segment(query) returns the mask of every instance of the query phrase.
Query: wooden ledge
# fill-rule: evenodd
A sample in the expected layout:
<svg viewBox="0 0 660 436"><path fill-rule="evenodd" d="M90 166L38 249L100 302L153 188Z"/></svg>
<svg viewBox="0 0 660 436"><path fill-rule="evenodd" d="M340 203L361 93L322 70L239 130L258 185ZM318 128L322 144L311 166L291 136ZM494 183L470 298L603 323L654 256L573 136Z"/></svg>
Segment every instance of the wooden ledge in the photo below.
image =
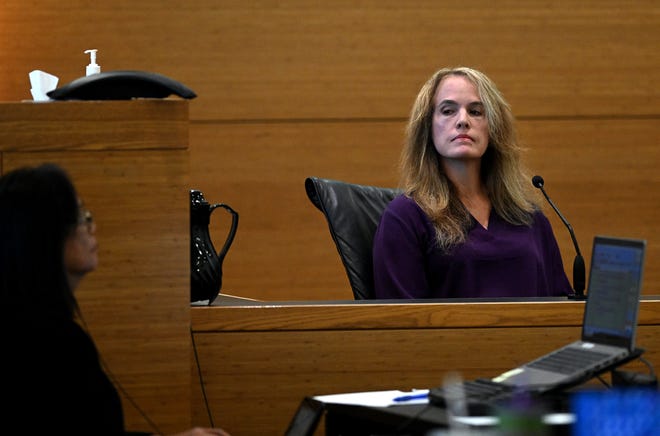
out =
<svg viewBox="0 0 660 436"><path fill-rule="evenodd" d="M568 300L556 301L461 302L433 303L346 303L316 302L292 303L258 303L239 306L208 306L190 308L193 332L301 330L422 329L504 327L517 327L532 326L536 327L581 326L585 302ZM650 298L641 302L638 325L657 325L660 321L660 299Z"/></svg>

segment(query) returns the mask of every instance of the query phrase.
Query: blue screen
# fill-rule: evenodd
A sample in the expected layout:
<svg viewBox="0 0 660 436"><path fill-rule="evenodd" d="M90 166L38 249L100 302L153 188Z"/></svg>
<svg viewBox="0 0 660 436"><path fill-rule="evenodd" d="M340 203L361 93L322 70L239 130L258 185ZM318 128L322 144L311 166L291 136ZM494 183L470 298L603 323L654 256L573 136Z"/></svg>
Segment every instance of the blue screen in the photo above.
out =
<svg viewBox="0 0 660 436"><path fill-rule="evenodd" d="M660 391L650 388L616 388L604 391L579 391L573 394L571 401L571 411L576 416L572 435L577 436L623 436L648 436L660 434Z"/></svg>

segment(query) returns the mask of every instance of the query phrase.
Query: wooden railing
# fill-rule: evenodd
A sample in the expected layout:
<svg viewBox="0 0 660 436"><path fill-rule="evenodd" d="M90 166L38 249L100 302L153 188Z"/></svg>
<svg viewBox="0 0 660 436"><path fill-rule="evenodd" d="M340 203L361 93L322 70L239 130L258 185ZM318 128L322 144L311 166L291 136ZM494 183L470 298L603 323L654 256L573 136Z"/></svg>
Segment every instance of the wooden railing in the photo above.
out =
<svg viewBox="0 0 660 436"><path fill-rule="evenodd" d="M282 434L301 399L306 396L374 390L425 388L440 385L446 372L458 371L466 378L494 376L579 338L584 302L559 300L480 302L370 303L342 302L269 303L225 304L221 297L215 306L191 308L191 318L198 361L192 366L195 373L199 363L210 410L215 421L234 434ZM643 357L656 367L660 367L660 299L650 298L641 301L637 345L647 350ZM207 416L198 379L193 378L193 421L202 422ZM630 370L648 372L648 367L638 361L629 364Z"/></svg>

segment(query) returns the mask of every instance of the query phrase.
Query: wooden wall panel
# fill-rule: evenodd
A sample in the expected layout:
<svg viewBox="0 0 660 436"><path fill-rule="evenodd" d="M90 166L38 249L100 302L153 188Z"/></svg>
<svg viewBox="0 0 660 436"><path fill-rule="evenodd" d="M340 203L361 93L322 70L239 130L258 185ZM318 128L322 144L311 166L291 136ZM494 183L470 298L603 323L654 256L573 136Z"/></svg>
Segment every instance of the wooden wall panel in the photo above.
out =
<svg viewBox="0 0 660 436"><path fill-rule="evenodd" d="M245 2L238 0L98 0L40 1L6 0L0 13L0 101L30 98L27 74L33 69L42 69L60 77L64 83L83 75L88 61L84 49L97 48L99 62L103 70L135 69L159 72L184 82L199 94L199 103L191 107L191 118L204 120L405 117L421 83L439 66L464 64L478 67L491 75L510 99L517 114L524 116L607 115L657 115L660 108L660 60L657 55L660 23L660 8L656 0L605 0L533 2L477 0L457 7L452 3L429 1L407 3L398 1L346 0L313 3L303 0Z"/></svg>
<svg viewBox="0 0 660 436"><path fill-rule="evenodd" d="M236 239L225 260L223 292L265 300L330 299L352 298L348 282L323 216L309 201L304 190L304 178L310 175L375 185L394 186L397 182L396 166L403 138L404 121L381 122L360 121L356 122L225 123L221 124L195 123L191 126L191 181L214 202L226 202L239 211L241 218ZM660 288L660 235L656 224L660 219L659 196L660 190L660 154L654 140L658 127L654 119L563 120L521 120L518 124L521 140L527 145L526 160L532 174L542 174L548 193L572 225L584 256L589 261L593 236L597 234L645 238L649 245L643 293L656 294ZM568 275L572 278L572 265L575 252L569 233L550 207L546 205L546 212L553 224ZM218 216L212 236L221 240L229 226ZM637 144L630 148L621 145L626 143Z"/></svg>
<svg viewBox="0 0 660 436"><path fill-rule="evenodd" d="M191 127L191 140L195 145L191 152L191 183L203 191L210 202L226 202L239 212L240 218L237 236L223 264L223 292L255 298L284 300L309 299L352 299L352 293L323 216L311 203L305 194L304 181L308 175L348 180L358 183L389 185L396 183L394 169L400 148L398 144L403 126L399 123L357 123L309 123L195 124ZM228 228L228 216L219 211L212 216L212 236L218 248Z"/></svg>
<svg viewBox="0 0 660 436"><path fill-rule="evenodd" d="M521 138L529 145L528 160L535 173L543 175L547 192L573 227L585 259L589 262L593 236L599 234L646 239L648 244L643 287L643 294L657 294L660 287L660 229L657 224L660 220L660 158L657 142L650 138L658 137L658 121L653 119L619 119L615 120L603 119L525 121L520 123ZM575 251L567 230L550 207L546 207L546 213L550 218L561 249L565 267L570 279Z"/></svg>
<svg viewBox="0 0 660 436"><path fill-rule="evenodd" d="M651 249L645 292L657 292L656 233L658 174L648 170L659 162L656 151L660 111L660 59L656 53L660 38L660 6L654 0L559 2L477 1L460 7L431 1L409 5L393 1L340 1L311 4L303 0L248 2L224 0L148 0L136 2L126 0L72 1L39 0L30 7L17 0L8 0L0 13L0 100L30 99L27 72L38 68L60 76L62 84L81 76L88 59L83 50L96 47L103 71L133 69L158 72L183 82L200 95L191 102L191 184L205 192L210 201L227 202L239 211L241 218L237 238L225 262L223 288L249 297L280 300L350 298L348 283L322 218L304 197L303 178L312 175L365 183L393 185L396 181L396 162L406 118L419 85L440 66L464 64L482 69L498 83L521 122L521 133L533 152L535 169L546 178L550 193L573 224L583 250L588 253L592 234L601 233L648 237ZM566 263L572 264L572 247L558 220L553 220ZM227 225L218 224L217 239L222 239ZM638 189L644 180L648 189Z"/></svg>

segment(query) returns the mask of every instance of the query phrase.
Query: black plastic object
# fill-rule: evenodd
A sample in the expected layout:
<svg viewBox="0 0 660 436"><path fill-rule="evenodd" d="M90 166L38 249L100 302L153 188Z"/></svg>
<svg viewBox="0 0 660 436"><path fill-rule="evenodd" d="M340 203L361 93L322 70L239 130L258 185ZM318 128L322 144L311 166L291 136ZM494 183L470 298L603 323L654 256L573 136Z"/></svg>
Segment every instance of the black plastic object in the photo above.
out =
<svg viewBox="0 0 660 436"><path fill-rule="evenodd" d="M128 100L136 98L165 98L171 95L176 95L185 99L191 99L196 97L196 93L184 85L170 78L160 74L141 71L122 70L103 72L79 78L61 87L46 93L52 100Z"/></svg>
<svg viewBox="0 0 660 436"><path fill-rule="evenodd" d="M198 190L190 190L190 206L191 266L191 302L207 301L210 305L218 295L222 287L222 263L234 239L238 223L238 213L226 204L210 204L206 201L202 192ZM209 233L210 214L219 207L228 211L232 216L232 223L224 244L220 251L216 252Z"/></svg>
<svg viewBox="0 0 660 436"><path fill-rule="evenodd" d="M373 240L382 214L389 202L402 192L398 189L355 184L337 180L308 177L305 181L305 187L307 195L312 204L324 214L332 237L347 274L355 299L358 300L375 298L372 253Z"/></svg>

